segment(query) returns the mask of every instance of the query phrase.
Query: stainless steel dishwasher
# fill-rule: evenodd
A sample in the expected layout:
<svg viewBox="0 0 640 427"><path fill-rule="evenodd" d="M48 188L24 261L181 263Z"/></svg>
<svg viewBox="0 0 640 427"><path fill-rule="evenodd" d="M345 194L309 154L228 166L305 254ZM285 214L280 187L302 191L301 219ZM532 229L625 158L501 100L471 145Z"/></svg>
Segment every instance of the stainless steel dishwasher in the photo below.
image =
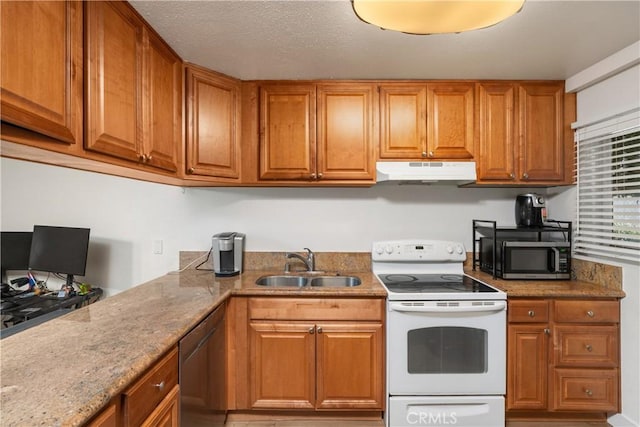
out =
<svg viewBox="0 0 640 427"><path fill-rule="evenodd" d="M180 412L180 425L184 427L215 426L223 426L226 420L226 388L225 335L225 306L223 303L179 341L179 379L181 399Z"/></svg>

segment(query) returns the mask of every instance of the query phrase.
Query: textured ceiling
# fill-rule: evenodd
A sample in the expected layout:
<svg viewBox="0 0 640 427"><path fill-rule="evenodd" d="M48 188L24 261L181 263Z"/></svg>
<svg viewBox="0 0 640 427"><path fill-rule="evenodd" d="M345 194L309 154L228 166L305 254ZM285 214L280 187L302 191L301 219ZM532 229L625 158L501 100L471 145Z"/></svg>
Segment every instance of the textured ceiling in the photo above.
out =
<svg viewBox="0 0 640 427"><path fill-rule="evenodd" d="M640 39L640 0L618 1L550 1L528 0L520 13L493 27L460 34L417 36L382 30L361 21L354 14L349 0L247 1L133 1L132 4L184 60L242 79L466 79L565 79Z"/></svg>

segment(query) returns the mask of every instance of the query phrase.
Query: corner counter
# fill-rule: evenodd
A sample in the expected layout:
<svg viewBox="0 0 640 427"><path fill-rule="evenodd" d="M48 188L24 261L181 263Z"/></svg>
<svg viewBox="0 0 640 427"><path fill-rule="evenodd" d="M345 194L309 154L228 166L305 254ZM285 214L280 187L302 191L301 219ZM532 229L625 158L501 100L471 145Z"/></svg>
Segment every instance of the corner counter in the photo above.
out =
<svg viewBox="0 0 640 427"><path fill-rule="evenodd" d="M362 285L351 288L268 288L255 285L256 279L270 271L248 271L239 276L218 279L212 272L191 269L178 274L168 274L40 325L4 339L0 343L0 424L4 426L81 426L150 367L153 363L220 304L232 295L266 295L317 296L386 297L386 292L370 272L353 273L361 278Z"/></svg>

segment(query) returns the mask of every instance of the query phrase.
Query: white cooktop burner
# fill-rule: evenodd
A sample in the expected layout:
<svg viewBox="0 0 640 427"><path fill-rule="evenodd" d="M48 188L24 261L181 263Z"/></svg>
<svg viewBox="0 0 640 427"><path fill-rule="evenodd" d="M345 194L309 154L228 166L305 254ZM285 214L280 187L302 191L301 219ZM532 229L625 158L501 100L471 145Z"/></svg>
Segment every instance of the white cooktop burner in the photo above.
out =
<svg viewBox="0 0 640 427"><path fill-rule="evenodd" d="M389 300L502 300L506 299L506 293L463 273L463 263L466 258L466 252L464 246L457 242L424 239L420 240L413 240L375 241L372 250L372 271L388 292Z"/></svg>

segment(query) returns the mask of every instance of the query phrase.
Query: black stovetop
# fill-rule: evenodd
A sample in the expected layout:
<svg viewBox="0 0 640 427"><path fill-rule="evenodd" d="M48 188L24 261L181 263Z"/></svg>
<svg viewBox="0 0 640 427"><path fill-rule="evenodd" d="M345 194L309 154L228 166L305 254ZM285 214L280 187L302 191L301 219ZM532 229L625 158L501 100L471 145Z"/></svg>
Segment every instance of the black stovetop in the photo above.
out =
<svg viewBox="0 0 640 427"><path fill-rule="evenodd" d="M468 276L461 274L416 274L394 273L392 274L379 274L379 278L390 292L403 293L494 293L499 291Z"/></svg>

